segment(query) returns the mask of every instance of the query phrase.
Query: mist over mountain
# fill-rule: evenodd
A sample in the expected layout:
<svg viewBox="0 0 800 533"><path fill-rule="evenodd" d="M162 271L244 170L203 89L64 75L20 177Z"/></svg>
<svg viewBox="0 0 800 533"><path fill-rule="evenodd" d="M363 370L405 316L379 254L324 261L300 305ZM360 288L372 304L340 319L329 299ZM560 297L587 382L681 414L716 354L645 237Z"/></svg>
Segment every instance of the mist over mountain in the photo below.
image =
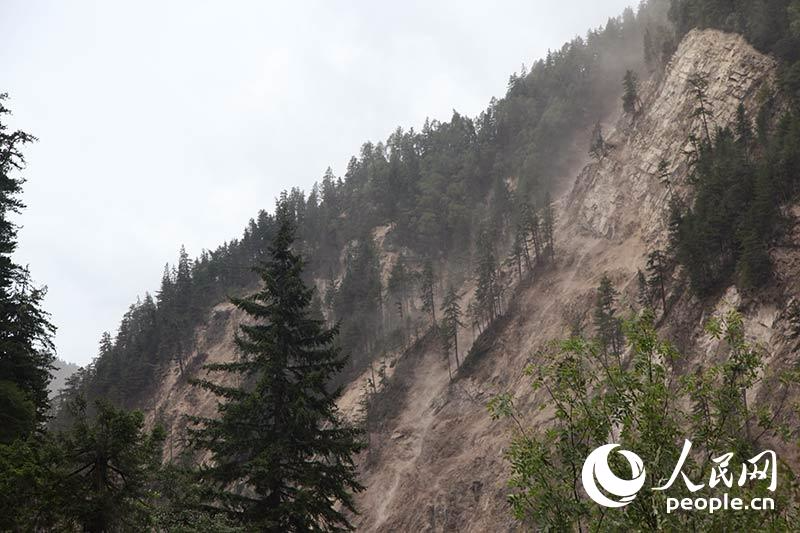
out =
<svg viewBox="0 0 800 533"><path fill-rule="evenodd" d="M51 372L52 378L49 385L49 392L52 399L66 384L67 379L80 368L77 364L67 362L57 358L54 363L54 368Z"/></svg>
<svg viewBox="0 0 800 533"><path fill-rule="evenodd" d="M133 301L116 331L102 334L94 361L72 372L49 403L46 377L52 366L66 370L53 356L52 327L41 306L43 294L9 255L17 241L12 225L1 226L4 348L0 364L0 406L10 423L0 439L1 528L106 531L480 531L517 530L794 531L800 523L797 488L800 381L797 353L800 330L800 232L800 3L793 1L649 0L629 9L509 76L506 92L473 118L454 111L448 121L428 120L418 129L398 127L385 140L364 142L339 175L330 169L308 191L292 186L249 221L240 237L192 258L184 248L165 266L159 290ZM22 151L34 138L18 132L2 137L4 214L20 210Z"/></svg>

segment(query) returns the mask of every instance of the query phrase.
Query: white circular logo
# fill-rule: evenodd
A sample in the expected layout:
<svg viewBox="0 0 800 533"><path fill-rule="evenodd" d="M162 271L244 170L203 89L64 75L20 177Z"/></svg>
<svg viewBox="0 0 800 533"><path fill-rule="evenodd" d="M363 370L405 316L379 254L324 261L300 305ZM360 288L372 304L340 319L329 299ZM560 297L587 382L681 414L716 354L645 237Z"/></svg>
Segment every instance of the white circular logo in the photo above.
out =
<svg viewBox="0 0 800 533"><path fill-rule="evenodd" d="M641 458L633 452L626 450L619 450L618 453L622 454L629 462L632 473L632 479L628 480L619 478L611 471L608 461L609 453L620 445L616 444L608 444L595 449L587 458L582 469L582 482L585 490L589 497L597 503L606 507L622 507L630 503L642 487L645 480L645 470ZM599 490L598 485L607 493L620 498L616 501L608 497Z"/></svg>

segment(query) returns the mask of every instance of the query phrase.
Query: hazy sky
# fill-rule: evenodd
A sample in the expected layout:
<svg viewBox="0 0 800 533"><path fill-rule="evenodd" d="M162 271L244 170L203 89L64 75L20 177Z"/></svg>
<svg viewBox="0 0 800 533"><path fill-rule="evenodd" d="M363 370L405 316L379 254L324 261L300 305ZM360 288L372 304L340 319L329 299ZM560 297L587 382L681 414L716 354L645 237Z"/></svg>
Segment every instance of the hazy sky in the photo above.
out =
<svg viewBox="0 0 800 533"><path fill-rule="evenodd" d="M272 208L276 194L293 184L308 189L330 164L338 176L364 140L383 141L396 126L419 128L426 117L448 120L454 108L472 117L485 108L491 96L502 96L510 73L621 11L631 0L589 0L341 2L58 1L0 0L0 91L11 95L12 124L38 136L40 141L26 149L28 162L18 262L29 263L36 283L49 285L46 306L58 327L57 344L60 357L83 365L93 358L101 331L115 331L122 314L138 295L157 290L164 262L173 262L182 243L192 256L237 236L260 208Z"/></svg>

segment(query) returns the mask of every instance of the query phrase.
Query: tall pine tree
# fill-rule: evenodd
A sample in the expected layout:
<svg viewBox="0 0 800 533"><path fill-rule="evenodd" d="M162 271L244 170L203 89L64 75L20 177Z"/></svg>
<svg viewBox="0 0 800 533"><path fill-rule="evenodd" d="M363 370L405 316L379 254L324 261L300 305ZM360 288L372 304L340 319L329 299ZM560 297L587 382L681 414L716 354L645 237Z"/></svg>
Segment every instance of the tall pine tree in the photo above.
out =
<svg viewBox="0 0 800 533"><path fill-rule="evenodd" d="M460 366L458 347L458 327L462 328L466 325L461 321L462 311L459 300L460 296L456 291L453 286L450 286L444 298L443 303L444 325L443 329L445 335L449 336L452 340L455 354L457 368Z"/></svg>
<svg viewBox="0 0 800 533"><path fill-rule="evenodd" d="M330 378L344 367L346 359L335 345L338 328L326 329L321 322L308 316L313 293L302 281L303 260L291 250L294 239L293 221L284 204L278 210L279 228L270 247L271 259L257 270L264 284L262 290L247 298L233 300L236 306L252 318L253 322L242 326L236 342L242 356L239 362L208 365L207 370L242 375L251 386L236 388L201 379L198 384L222 397L218 419L194 418L193 439L199 449L211 452L211 462L202 471L203 476L217 485L218 490L210 503L224 508L237 520L257 531L336 531L352 529L344 510L355 512L352 492L364 489L356 480L352 456L362 449L358 430L348 426L340 419L335 402L342 390L328 390Z"/></svg>
<svg viewBox="0 0 800 533"><path fill-rule="evenodd" d="M22 145L35 141L34 137L22 131L9 131L2 119L10 112L3 104L7 94L0 94L0 416L0 442L7 443L19 437L29 436L42 423L49 405L47 389L54 356L52 337L55 330L41 306L46 290L33 287L27 270L14 263L11 257L16 248L17 227L10 218L25 207L19 198L24 180L13 175L24 167L24 157L20 150Z"/></svg>
<svg viewBox="0 0 800 533"><path fill-rule="evenodd" d="M623 90L624 90L622 99L624 112L631 115L636 115L639 106L638 85L637 75L631 70L627 70L623 79Z"/></svg>
<svg viewBox="0 0 800 533"><path fill-rule="evenodd" d="M667 310L666 291L666 283L668 264L668 259L665 253L661 250L655 250L648 254L648 258L646 270L648 275L647 282L651 294L657 297L662 306L662 310L666 314Z"/></svg>
<svg viewBox="0 0 800 533"><path fill-rule="evenodd" d="M432 325L436 327L435 296L434 292L435 288L435 283L433 265L430 260L426 260L423 266L423 270L419 275L419 295L422 302L422 310L427 313L430 313Z"/></svg>
<svg viewBox="0 0 800 533"><path fill-rule="evenodd" d="M617 357L621 355L624 344L621 319L616 316L616 299L618 294L609 277L604 274L597 289L594 317L594 322L596 329L597 341L604 355L613 355Z"/></svg>

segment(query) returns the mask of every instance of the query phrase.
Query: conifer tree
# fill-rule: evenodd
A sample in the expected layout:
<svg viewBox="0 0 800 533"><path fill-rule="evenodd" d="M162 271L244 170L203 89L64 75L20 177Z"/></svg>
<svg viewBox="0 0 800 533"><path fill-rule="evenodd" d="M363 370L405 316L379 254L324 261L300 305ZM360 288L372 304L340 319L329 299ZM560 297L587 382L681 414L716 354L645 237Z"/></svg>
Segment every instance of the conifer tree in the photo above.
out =
<svg viewBox="0 0 800 533"><path fill-rule="evenodd" d="M17 228L10 218L25 207L19 197L24 179L13 175L24 167L25 161L20 147L37 139L24 131L9 131L4 119L11 112L4 105L7 94L0 94L0 413L4 414L0 442L10 442L16 438L28 436L43 423L49 406L48 393L49 374L55 357L52 340L55 330L41 304L47 289L33 287L28 271L13 262L11 257L17 246Z"/></svg>
<svg viewBox="0 0 800 533"><path fill-rule="evenodd" d="M103 402L96 403L97 416L92 419L87 414L85 402L80 397L74 401L75 424L70 430L58 436L58 447L64 459L59 465L61 471L56 474L57 513L63 517L63 527L78 525L82 531L93 533L144 530L151 524L152 517L149 511L153 497L149 486L160 466L161 453L165 432L158 426L150 432L144 431L144 416L140 411L126 412Z"/></svg>
<svg viewBox="0 0 800 533"><path fill-rule="evenodd" d="M192 292L193 288L191 275L192 263L184 246L182 245L179 252L179 257L175 275L174 294L174 306L172 310L174 326L175 343L173 357L179 364L180 373L183 373L186 357L191 349L192 333L192 325L194 321L193 296Z"/></svg>
<svg viewBox="0 0 800 533"><path fill-rule="evenodd" d="M405 256L401 254L393 266L388 279L388 287L389 294L395 298L395 303L401 322L403 321L406 314L406 301L408 297L408 292L411 282L410 275L406 263Z"/></svg>
<svg viewBox="0 0 800 533"><path fill-rule="evenodd" d="M198 449L210 452L211 462L201 473L204 479L215 483L219 490L209 504L223 507L230 515L253 530L282 532L289 531L332 531L352 529L344 511L355 512L352 492L364 489L356 480L353 455L362 449L358 431L341 420L335 403L342 389L329 390L330 379L345 366L346 358L336 346L337 327L326 329L321 322L308 317L312 292L301 280L303 260L292 251L294 227L285 205L280 205L277 214L279 228L270 247L270 260L256 269L265 286L251 297L232 299L237 307L249 315L255 322L242 325L235 342L243 358L238 362L207 365L209 371L239 374L254 384L249 388L235 388L200 379L197 384L221 396L218 419L194 418L193 439Z"/></svg>
<svg viewBox="0 0 800 533"><path fill-rule="evenodd" d="M466 315L470 322L472 330L472 335L474 339L476 335L476 331L480 332L481 324L481 314L478 306L474 299L470 301L467 307L467 311Z"/></svg>
<svg viewBox="0 0 800 533"><path fill-rule="evenodd" d="M668 231L668 250L673 253L679 245L681 240L681 227L684 219L684 215L686 208L684 202L678 197L674 195L670 199L667 221Z"/></svg>
<svg viewBox="0 0 800 533"><path fill-rule="evenodd" d="M663 159L659 161L657 169L657 175L661 183L667 188L670 193L672 192L671 175L669 171L669 162Z"/></svg>
<svg viewBox="0 0 800 533"><path fill-rule="evenodd" d="M607 156L611 147L606 141L604 137L601 124L597 122L593 129L590 141L589 153L593 158L599 162Z"/></svg>
<svg viewBox="0 0 800 533"><path fill-rule="evenodd" d="M738 261L737 270L739 284L744 288L751 288L759 286L769 278L771 267L771 263L768 251L764 240L758 233L756 226L751 220L749 225L742 229L741 236L741 254Z"/></svg>
<svg viewBox="0 0 800 533"><path fill-rule="evenodd" d="M523 202L521 210L521 223L523 226L523 233L526 237L523 241L526 253L526 257L529 256L527 245L527 236L529 235L532 242L535 261L538 263L541 259L543 245L542 240L541 230L539 217L536 212L532 208L528 202Z"/></svg>
<svg viewBox="0 0 800 533"><path fill-rule="evenodd" d="M336 277L332 269L329 269L327 282L326 283L325 293L323 299L323 304L333 313L335 310L335 306L337 298L340 282Z"/></svg>
<svg viewBox="0 0 800 533"><path fill-rule="evenodd" d="M637 302L642 308L646 308L651 305L651 301L647 279L647 278L640 268L637 272Z"/></svg>
<svg viewBox="0 0 800 533"><path fill-rule="evenodd" d="M370 352L382 326L382 286L380 261L371 236L367 231L348 251L343 279L337 289L334 307L336 318L342 321L340 339L343 349L348 350L354 361L363 361Z"/></svg>
<svg viewBox="0 0 800 533"><path fill-rule="evenodd" d="M713 142L700 142L692 171L692 182L696 186L692 207L684 210L680 217L669 222L675 227L676 256L689 273L693 289L699 294L708 294L738 268L743 279L762 279L769 269L768 261L764 261L768 234L762 232L769 227L775 199L773 194L774 178L763 179L771 174L758 172L747 161L743 148L730 128L717 128ZM740 260L745 247L752 259L753 278Z"/></svg>
<svg viewBox="0 0 800 533"><path fill-rule="evenodd" d="M693 117L700 117L706 142L711 142L709 122L713 117L713 112L712 105L707 95L708 87L708 82L705 76L701 74L695 74L689 77L688 82L696 102L696 107L693 112Z"/></svg>
<svg viewBox="0 0 800 533"><path fill-rule="evenodd" d="M422 310L431 315L431 322L434 327L437 323L435 310L434 277L433 266L431 260L426 260L424 264L422 272L420 273L419 292L420 298L422 302Z"/></svg>
<svg viewBox="0 0 800 533"><path fill-rule="evenodd" d="M668 261L665 253L661 250L655 250L648 254L647 269L647 283L648 287L661 303L663 312L667 311L665 282L667 275Z"/></svg>
<svg viewBox="0 0 800 533"><path fill-rule="evenodd" d="M650 71L654 68L657 56L651 28L647 26L643 35L643 48L645 63Z"/></svg>
<svg viewBox="0 0 800 533"><path fill-rule="evenodd" d="M158 327L158 334L159 350L163 353L168 354L174 358L177 350L178 342L178 327L176 315L176 311L177 291L175 285L174 269L167 263L164 267L160 288L156 295L157 308L159 316Z"/></svg>
<svg viewBox="0 0 800 533"><path fill-rule="evenodd" d="M622 99L624 112L633 115L637 114L637 108L639 104L638 87L638 82L636 74L631 70L627 70L624 76L623 83L623 88L624 90Z"/></svg>
<svg viewBox="0 0 800 533"><path fill-rule="evenodd" d="M597 340L604 354L609 354L620 357L624 341L622 334L621 320L616 315L616 298L618 294L609 277L604 273L597 290L594 318Z"/></svg>
<svg viewBox="0 0 800 533"><path fill-rule="evenodd" d="M462 311L459 300L460 296L452 286L450 286L444 298L442 311L444 316L445 331L452 339L455 354L457 369L460 365L458 347L458 327L465 327L461 320L462 316Z"/></svg>
<svg viewBox="0 0 800 533"><path fill-rule="evenodd" d="M482 253L478 262L476 276L477 280L476 287L476 298L478 311L486 324L492 323L497 316L501 313L500 304L500 297L498 273L498 268L493 245L487 232L481 236L478 248Z"/></svg>

